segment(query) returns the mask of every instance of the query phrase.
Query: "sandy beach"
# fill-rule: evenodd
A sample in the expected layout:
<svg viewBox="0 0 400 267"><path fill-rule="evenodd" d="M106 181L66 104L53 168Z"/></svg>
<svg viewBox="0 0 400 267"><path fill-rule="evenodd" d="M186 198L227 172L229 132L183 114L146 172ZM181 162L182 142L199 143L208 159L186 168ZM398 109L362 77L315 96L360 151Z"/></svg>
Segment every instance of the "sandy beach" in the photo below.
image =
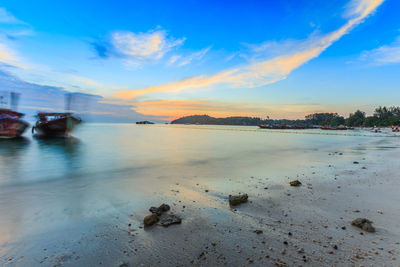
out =
<svg viewBox="0 0 400 267"><path fill-rule="evenodd" d="M3 266L249 266L400 266L400 204L399 138L361 138L335 146L316 144L321 148L299 149L291 148L281 154L265 156L261 152L243 149L240 155L233 152L230 157L219 157L219 153L189 157L191 164L179 164L180 160L189 159L184 152L187 147L183 145L167 151L174 162L146 168L134 167L136 179L132 179L132 169L115 169L64 179L47 180L28 184L23 187L14 185L1 186L1 232L0 261ZM182 223L165 227L158 225L144 227L143 218L151 213L147 209L163 203L169 204L172 209L168 212L182 217ZM377 232L370 233L351 225L352 220L359 217L371 220ZM231 208L228 202L229 194L248 193L249 202ZM256 133L252 142L256 146L260 146L255 139L281 135L290 140L300 135L275 133L267 134ZM191 130L178 129L180 142L186 143ZM301 180L302 186L290 187L289 182L296 179ZM297 154L292 160L285 153ZM229 138L235 138L239 133L233 132ZM234 139L222 145L230 146ZM211 130L203 134L217 134ZM208 149L219 149L211 144ZM108 179L111 174L119 179ZM338 137L343 141L350 137Z"/></svg>

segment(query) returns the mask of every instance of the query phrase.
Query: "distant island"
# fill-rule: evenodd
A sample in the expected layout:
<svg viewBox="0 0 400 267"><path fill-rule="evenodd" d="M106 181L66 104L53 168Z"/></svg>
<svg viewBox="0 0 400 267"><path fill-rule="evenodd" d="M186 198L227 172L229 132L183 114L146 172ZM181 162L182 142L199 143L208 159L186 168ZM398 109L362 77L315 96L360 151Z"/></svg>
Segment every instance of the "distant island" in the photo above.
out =
<svg viewBox="0 0 400 267"><path fill-rule="evenodd" d="M147 121L140 121L136 122L136 124L155 124L153 122Z"/></svg>
<svg viewBox="0 0 400 267"><path fill-rule="evenodd" d="M247 125L251 126L252 125L256 125L264 123L263 119L258 118L246 117L237 117L217 118L206 115L194 115L192 116L188 116L180 118L171 122L171 124L192 124L215 125Z"/></svg>
<svg viewBox="0 0 400 267"><path fill-rule="evenodd" d="M366 116L365 112L358 110L356 112L349 114L348 119L335 113L316 113L308 115L303 119L294 120L284 119L280 119L276 120L267 118L266 120L256 117L235 117L217 118L206 115L195 115L182 117L171 122L171 124L187 124L210 125L232 125L255 126L263 124L272 125L288 125L310 127L314 125L324 125L335 126L344 125L352 127L363 127L385 126L400 125L400 107L379 107L375 109L373 116Z"/></svg>

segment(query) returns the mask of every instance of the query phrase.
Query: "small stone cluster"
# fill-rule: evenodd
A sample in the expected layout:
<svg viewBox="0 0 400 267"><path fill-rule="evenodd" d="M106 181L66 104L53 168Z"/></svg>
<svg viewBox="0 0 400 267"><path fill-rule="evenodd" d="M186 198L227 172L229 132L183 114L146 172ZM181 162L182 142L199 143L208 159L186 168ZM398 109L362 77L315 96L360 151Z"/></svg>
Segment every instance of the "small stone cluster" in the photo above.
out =
<svg viewBox="0 0 400 267"><path fill-rule="evenodd" d="M152 207L148 210L153 214L151 214L145 217L143 222L146 227L151 226L159 222L159 224L166 227L172 224L180 224L182 220L180 217L174 214L164 214L170 210L170 206L166 204L163 204L158 207Z"/></svg>

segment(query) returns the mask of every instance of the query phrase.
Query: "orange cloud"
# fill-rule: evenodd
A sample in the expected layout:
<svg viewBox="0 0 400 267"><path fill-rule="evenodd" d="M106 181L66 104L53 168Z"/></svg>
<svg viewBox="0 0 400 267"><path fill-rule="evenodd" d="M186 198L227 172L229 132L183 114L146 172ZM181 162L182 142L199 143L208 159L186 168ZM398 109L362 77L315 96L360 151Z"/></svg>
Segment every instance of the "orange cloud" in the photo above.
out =
<svg viewBox="0 0 400 267"><path fill-rule="evenodd" d="M345 25L334 31L328 34L317 37L312 37L305 41L299 43L298 50L289 52L285 55L282 55L271 59L246 65L221 72L211 76L200 75L175 82L145 88L137 90L126 90L115 93L113 97L127 100L136 98L144 94L159 93L168 93L179 92L183 90L209 87L218 84L224 84L233 87L246 87L253 88L277 82L286 78L292 71L318 56L333 43L349 32L355 26L359 24L377 8L385 0L354 0L350 2L349 9L346 15L349 18Z"/></svg>

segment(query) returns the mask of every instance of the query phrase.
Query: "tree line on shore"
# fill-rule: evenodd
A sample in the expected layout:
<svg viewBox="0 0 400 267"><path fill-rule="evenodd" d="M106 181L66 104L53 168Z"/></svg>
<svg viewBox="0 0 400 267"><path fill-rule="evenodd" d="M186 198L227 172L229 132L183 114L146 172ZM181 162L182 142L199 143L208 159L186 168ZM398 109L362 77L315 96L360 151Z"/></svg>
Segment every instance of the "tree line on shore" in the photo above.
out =
<svg viewBox="0 0 400 267"><path fill-rule="evenodd" d="M217 118L206 115L196 115L183 117L171 122L171 124L197 124L220 125L258 125L262 124L277 125L299 125L303 126L322 125L336 126L343 125L354 127L358 127L365 126L363 127L385 126L400 125L400 107L391 106L393 107L380 107L376 108L372 116L366 116L365 112L358 110L350 114L348 118L345 118L336 113L316 113L305 116L305 120L294 120L284 119L274 120L268 118L264 120L257 117L237 117Z"/></svg>

